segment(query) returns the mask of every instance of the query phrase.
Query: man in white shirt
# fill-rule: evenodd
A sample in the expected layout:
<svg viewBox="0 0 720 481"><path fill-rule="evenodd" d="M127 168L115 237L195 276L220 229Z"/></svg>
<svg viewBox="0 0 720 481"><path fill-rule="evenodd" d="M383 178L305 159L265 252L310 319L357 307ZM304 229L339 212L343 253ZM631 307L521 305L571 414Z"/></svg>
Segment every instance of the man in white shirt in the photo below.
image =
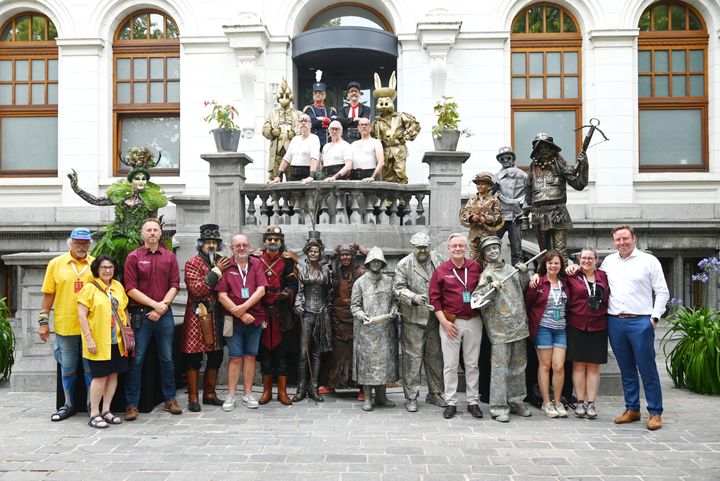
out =
<svg viewBox="0 0 720 481"><path fill-rule="evenodd" d="M646 425L650 431L662 428L661 416L663 411L661 385L655 360L654 331L669 299L669 293L660 262L657 258L636 248L636 237L630 225L621 225L612 229L613 243L618 252L605 258L601 268L607 273L610 291L608 315L609 339L621 373L626 409L624 413L614 420L618 425L641 420L638 371L641 376L650 417Z"/></svg>
<svg viewBox="0 0 720 481"><path fill-rule="evenodd" d="M310 133L310 116L306 114L302 114L299 119L299 123L300 135L293 137L289 145L286 153L278 169L278 175L269 184L280 183L289 165L292 166L292 177L287 180L296 181L301 181L302 185L313 181L318 167L318 162L320 151L320 142L317 135Z"/></svg>
<svg viewBox="0 0 720 481"><path fill-rule="evenodd" d="M370 119L362 118L358 121L358 125L361 139L351 144L353 155L353 180L361 180L364 182L372 182L379 176L382 171L385 161L382 143L377 139L370 137L371 127Z"/></svg>
<svg viewBox="0 0 720 481"><path fill-rule="evenodd" d="M345 180L352 169L352 150L350 144L342 138L343 128L339 121L332 121L329 125L328 130L330 134L331 141L324 146L322 150L322 157L323 171L326 176L325 181L330 182L337 180Z"/></svg>

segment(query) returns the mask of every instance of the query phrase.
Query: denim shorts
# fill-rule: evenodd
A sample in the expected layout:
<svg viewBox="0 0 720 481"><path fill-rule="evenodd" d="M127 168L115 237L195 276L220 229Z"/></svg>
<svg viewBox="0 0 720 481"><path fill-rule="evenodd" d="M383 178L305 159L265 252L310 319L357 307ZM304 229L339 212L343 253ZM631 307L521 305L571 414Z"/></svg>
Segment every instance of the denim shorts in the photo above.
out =
<svg viewBox="0 0 720 481"><path fill-rule="evenodd" d="M262 328L253 324L245 324L237 321L233 323L233 336L224 338L228 347L228 357L256 356L258 354L259 344L262 332Z"/></svg>
<svg viewBox="0 0 720 481"><path fill-rule="evenodd" d="M553 329L545 327L541 325L538 329L535 340L535 347L538 349L552 349L553 347L567 349L567 338L565 329Z"/></svg>

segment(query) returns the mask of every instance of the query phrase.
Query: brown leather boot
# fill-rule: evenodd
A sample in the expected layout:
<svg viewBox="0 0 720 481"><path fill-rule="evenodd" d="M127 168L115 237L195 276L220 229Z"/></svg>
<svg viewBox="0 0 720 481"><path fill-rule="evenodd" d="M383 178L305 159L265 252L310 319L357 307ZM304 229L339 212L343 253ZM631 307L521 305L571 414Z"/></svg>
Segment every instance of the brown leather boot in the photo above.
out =
<svg viewBox="0 0 720 481"><path fill-rule="evenodd" d="M278 390L277 399L281 404L286 405L292 405L292 401L288 395L286 391L287 381L287 376L278 376Z"/></svg>
<svg viewBox="0 0 720 481"><path fill-rule="evenodd" d="M272 398L272 378L273 378L272 374L263 374L262 377L263 388L263 392L259 399L258 398L258 403L262 405L268 403Z"/></svg>
<svg viewBox="0 0 720 481"><path fill-rule="evenodd" d="M199 401L199 389L198 385L199 379L199 370L187 370L186 373L187 382L188 400L188 410L192 412L201 412L201 407Z"/></svg>
<svg viewBox="0 0 720 481"><path fill-rule="evenodd" d="M215 390L217 379L218 369L206 369L204 375L203 400L203 404L210 405L219 406L223 406L224 400L217 398Z"/></svg>

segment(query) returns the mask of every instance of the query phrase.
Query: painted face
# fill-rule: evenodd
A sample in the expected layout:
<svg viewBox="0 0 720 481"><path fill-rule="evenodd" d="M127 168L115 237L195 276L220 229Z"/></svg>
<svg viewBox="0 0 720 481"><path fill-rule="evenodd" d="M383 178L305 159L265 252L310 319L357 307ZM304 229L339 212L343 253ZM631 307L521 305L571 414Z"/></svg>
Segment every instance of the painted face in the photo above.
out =
<svg viewBox="0 0 720 481"><path fill-rule="evenodd" d="M496 245L497 244L492 244L483 249L483 253L484 259L488 262L492 263L499 262L500 258L501 250L500 246Z"/></svg>
<svg viewBox="0 0 720 481"><path fill-rule="evenodd" d="M476 185L478 193L482 195L486 195L489 192L490 188L490 184L489 184L485 182L480 182Z"/></svg>
<svg viewBox="0 0 720 481"><path fill-rule="evenodd" d="M448 251L453 259L457 260L464 259L467 248L467 241L462 237L453 237L448 244Z"/></svg>
<svg viewBox="0 0 720 481"><path fill-rule="evenodd" d="M546 269L548 274L553 274L557 276L559 274L561 267L561 262L559 257L556 256L546 261Z"/></svg>
<svg viewBox="0 0 720 481"><path fill-rule="evenodd" d="M157 244L162 234L161 228L156 222L148 221L143 225L141 232L143 239L146 244Z"/></svg>
<svg viewBox="0 0 720 481"><path fill-rule="evenodd" d="M544 143L543 142L538 149L538 155L539 159L547 160L550 159L554 158L555 154L555 150L551 148L551 147Z"/></svg>
<svg viewBox="0 0 720 481"><path fill-rule="evenodd" d="M508 154L506 154L499 157L498 162L501 164L503 168L509 168L514 166L515 164L515 160L513 156Z"/></svg>
<svg viewBox="0 0 720 481"><path fill-rule="evenodd" d="M234 257L238 260L244 260L248 258L250 249L250 245L247 237L243 235L233 237L231 244L231 249Z"/></svg>
<svg viewBox="0 0 720 481"><path fill-rule="evenodd" d="M307 255L308 259L312 262L316 262L319 260L320 256L320 250L318 247L314 246L309 248Z"/></svg>
<svg viewBox="0 0 720 481"><path fill-rule="evenodd" d="M377 111L383 114L390 114L395 111L395 107L393 101L391 97L379 97L376 106Z"/></svg>
<svg viewBox="0 0 720 481"><path fill-rule="evenodd" d="M265 239L264 244L266 248L269 252L279 252L281 248L282 242L282 238L275 236L269 236Z"/></svg>
<svg viewBox="0 0 720 481"><path fill-rule="evenodd" d="M147 177L144 173L140 172L135 175L132 180L132 185L133 191L138 192L143 192L145 189L148 181Z"/></svg>
<svg viewBox="0 0 720 481"><path fill-rule="evenodd" d="M383 265L384 265L382 261L378 259L376 259L371 261L368 265L370 271L376 274L380 273L382 271Z"/></svg>
<svg viewBox="0 0 720 481"><path fill-rule="evenodd" d="M322 105L324 104L324 101L326 97L326 92L320 91L314 91L313 94L313 98L315 102L316 103Z"/></svg>
<svg viewBox="0 0 720 481"><path fill-rule="evenodd" d="M202 245L201 249L206 255L210 252L216 252L218 247L218 241L214 240L205 240Z"/></svg>
<svg viewBox="0 0 720 481"><path fill-rule="evenodd" d="M414 256L417 261L423 264L429 259L430 247L428 246L413 246L413 252Z"/></svg>
<svg viewBox="0 0 720 481"><path fill-rule="evenodd" d="M283 91L278 94L278 98L277 99L279 104L283 109L287 109L290 105L293 99L293 94L287 91Z"/></svg>
<svg viewBox="0 0 720 481"><path fill-rule="evenodd" d="M627 229L623 229L616 231L613 235L613 242L614 246L617 250L621 257L626 258L631 254L635 247L635 243L636 237Z"/></svg>
<svg viewBox="0 0 720 481"><path fill-rule="evenodd" d="M597 258L593 252L593 251L587 250L581 251L580 260L581 268L586 272L590 272L594 271L597 263Z"/></svg>
<svg viewBox="0 0 720 481"><path fill-rule="evenodd" d="M353 257L351 253L344 251L340 253L339 258L341 266L346 267L350 266L352 262Z"/></svg>
<svg viewBox="0 0 720 481"><path fill-rule="evenodd" d="M70 252L73 257L77 259L83 259L87 256L90 245L90 240L72 239L70 246Z"/></svg>
<svg viewBox="0 0 720 481"><path fill-rule="evenodd" d="M112 262L105 260L100 263L99 267L98 272L100 278L106 285L110 283L109 281L114 277L114 266Z"/></svg>

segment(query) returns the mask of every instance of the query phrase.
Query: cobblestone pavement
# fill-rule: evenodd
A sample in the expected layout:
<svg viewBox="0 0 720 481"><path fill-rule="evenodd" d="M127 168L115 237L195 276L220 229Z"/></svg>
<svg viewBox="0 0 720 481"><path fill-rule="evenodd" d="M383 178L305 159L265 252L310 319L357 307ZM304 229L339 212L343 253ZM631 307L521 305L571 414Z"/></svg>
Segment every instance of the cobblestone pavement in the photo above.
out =
<svg viewBox="0 0 720 481"><path fill-rule="evenodd" d="M645 428L646 411L642 422L620 426L612 424L612 418L623 410L621 397L599 398L599 419L550 419L534 408L532 418L511 417L510 423L502 424L489 419L487 405L481 405L486 418L478 420L467 415L465 403L460 403L456 419L444 420L441 409L421 402L419 413L406 413L401 390L391 390L390 398L397 402L397 408L376 408L373 412L365 413L352 393L329 397L317 406L308 400L287 408L274 401L253 411L240 406L228 414L217 407L203 406L203 412L173 416L158 407L152 414L141 414L137 421L96 431L86 425L87 418L81 414L59 423L48 421L55 393L10 393L6 382L0 389L0 481L23 480L128 480L132 481L311 480L315 481L494 480L720 480L720 423L716 415L720 409L720 399L673 389L663 367L662 374L666 408L663 429L652 433ZM187 398L179 392L179 400L183 406Z"/></svg>

